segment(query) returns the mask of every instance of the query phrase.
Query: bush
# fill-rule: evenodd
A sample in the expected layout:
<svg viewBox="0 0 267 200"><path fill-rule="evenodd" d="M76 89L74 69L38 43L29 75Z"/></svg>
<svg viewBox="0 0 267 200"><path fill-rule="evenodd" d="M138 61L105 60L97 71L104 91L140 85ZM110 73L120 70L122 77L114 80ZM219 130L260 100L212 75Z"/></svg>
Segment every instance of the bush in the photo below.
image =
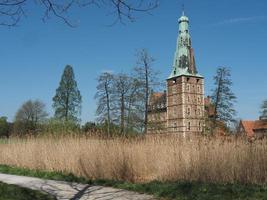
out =
<svg viewBox="0 0 267 200"><path fill-rule="evenodd" d="M80 125L75 122L71 121L64 121L53 118L51 118L44 124L42 129L43 129L42 133L55 134L65 134L80 133Z"/></svg>
<svg viewBox="0 0 267 200"><path fill-rule="evenodd" d="M7 118L5 117L0 117L0 137L9 137L10 127L9 123L7 122Z"/></svg>

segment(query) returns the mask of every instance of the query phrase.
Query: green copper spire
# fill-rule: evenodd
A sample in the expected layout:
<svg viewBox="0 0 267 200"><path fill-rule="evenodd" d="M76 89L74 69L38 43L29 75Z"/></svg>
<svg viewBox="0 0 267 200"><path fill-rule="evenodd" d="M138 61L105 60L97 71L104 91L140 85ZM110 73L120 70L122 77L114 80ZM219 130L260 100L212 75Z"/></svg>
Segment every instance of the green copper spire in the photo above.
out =
<svg viewBox="0 0 267 200"><path fill-rule="evenodd" d="M188 17L184 16L184 10L182 15L179 19L179 35L177 41L177 45L175 54L174 58L173 69L171 74L169 78L171 78L183 75L196 76L200 77L202 76L198 74L195 64L194 52L192 47L191 46L191 38L189 32L189 21Z"/></svg>

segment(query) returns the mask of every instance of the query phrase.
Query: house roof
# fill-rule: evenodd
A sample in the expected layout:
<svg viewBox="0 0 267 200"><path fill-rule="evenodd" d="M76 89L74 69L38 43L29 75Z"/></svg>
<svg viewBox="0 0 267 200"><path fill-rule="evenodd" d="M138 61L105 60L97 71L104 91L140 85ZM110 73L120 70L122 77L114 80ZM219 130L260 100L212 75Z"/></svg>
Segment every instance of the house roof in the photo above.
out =
<svg viewBox="0 0 267 200"><path fill-rule="evenodd" d="M151 94L149 104L152 105L161 103L166 104L166 92L155 92Z"/></svg>
<svg viewBox="0 0 267 200"><path fill-rule="evenodd" d="M260 130L267 129L267 120L258 120L254 122L254 125L253 130Z"/></svg>
<svg viewBox="0 0 267 200"><path fill-rule="evenodd" d="M253 127L254 129L254 121L247 121L241 120L240 123L243 127L245 132L246 132L246 133L248 137L252 137L254 134Z"/></svg>

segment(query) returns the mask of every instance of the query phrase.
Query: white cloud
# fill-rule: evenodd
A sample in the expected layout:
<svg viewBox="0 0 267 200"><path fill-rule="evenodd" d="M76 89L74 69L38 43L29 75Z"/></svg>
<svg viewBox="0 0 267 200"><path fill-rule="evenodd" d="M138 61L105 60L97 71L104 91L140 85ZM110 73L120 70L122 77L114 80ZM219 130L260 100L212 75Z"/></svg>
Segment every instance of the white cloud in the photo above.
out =
<svg viewBox="0 0 267 200"><path fill-rule="evenodd" d="M267 17L265 16L254 16L250 17L246 17L234 18L225 20L214 24L215 25L220 26L218 25L223 25L234 24L246 22L256 22L258 21L267 19Z"/></svg>

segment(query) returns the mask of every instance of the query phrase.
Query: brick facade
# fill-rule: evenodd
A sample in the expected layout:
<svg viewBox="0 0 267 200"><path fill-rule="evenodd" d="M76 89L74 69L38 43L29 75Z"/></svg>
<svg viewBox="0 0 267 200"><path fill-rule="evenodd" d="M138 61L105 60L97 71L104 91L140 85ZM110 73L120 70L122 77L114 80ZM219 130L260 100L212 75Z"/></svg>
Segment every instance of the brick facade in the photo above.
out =
<svg viewBox="0 0 267 200"><path fill-rule="evenodd" d="M174 58L173 69L171 74L167 81L167 91L163 93L152 93L150 98L149 107L150 107L148 115L149 123L150 126L148 130L149 133L172 133L185 135L189 133L194 133L199 134L204 130L205 122L205 110L204 87L204 77L198 74L195 63L194 52L191 43L191 38L189 32L189 19L183 14L179 19L179 33L176 50Z"/></svg>

